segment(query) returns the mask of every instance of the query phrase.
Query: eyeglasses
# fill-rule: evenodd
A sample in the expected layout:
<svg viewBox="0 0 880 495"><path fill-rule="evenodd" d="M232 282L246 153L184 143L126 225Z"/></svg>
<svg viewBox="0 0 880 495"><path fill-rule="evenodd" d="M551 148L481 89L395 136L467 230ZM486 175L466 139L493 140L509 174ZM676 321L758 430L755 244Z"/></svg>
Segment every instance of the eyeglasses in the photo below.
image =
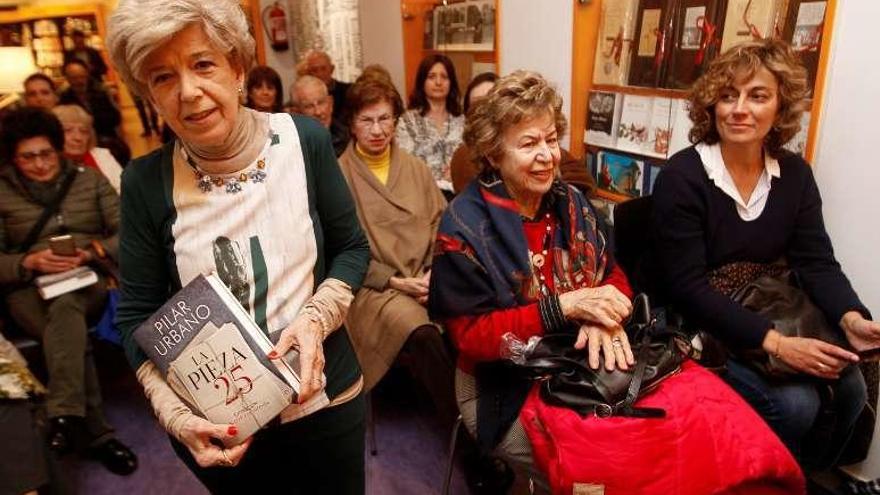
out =
<svg viewBox="0 0 880 495"><path fill-rule="evenodd" d="M301 112L314 112L323 107L329 103L329 96L325 96L317 100L307 103L302 103L298 105Z"/></svg>
<svg viewBox="0 0 880 495"><path fill-rule="evenodd" d="M392 115L385 114L376 118L362 117L355 119L355 125L365 130L371 129L377 123L381 128L386 129L393 126L395 119Z"/></svg>
<svg viewBox="0 0 880 495"><path fill-rule="evenodd" d="M55 149L51 148L47 148L42 150L37 151L20 153L16 155L16 158L22 162L27 164L34 163L38 158L43 161L47 161L56 157L57 153Z"/></svg>

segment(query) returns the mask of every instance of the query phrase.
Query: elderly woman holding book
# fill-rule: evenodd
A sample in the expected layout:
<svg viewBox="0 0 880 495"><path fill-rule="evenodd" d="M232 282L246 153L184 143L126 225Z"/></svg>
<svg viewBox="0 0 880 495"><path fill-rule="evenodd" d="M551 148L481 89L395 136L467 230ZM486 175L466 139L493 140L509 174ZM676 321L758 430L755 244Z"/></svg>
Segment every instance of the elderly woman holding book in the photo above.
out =
<svg viewBox="0 0 880 495"><path fill-rule="evenodd" d="M364 413L361 374L346 331L340 326L368 265L369 247L359 225L354 206L325 129L311 119L253 111L239 104L246 75L254 63L254 42L243 12L235 0L204 2L193 0L122 0L109 21L108 46L114 64L129 87L149 100L179 138L153 153L133 161L123 174L120 246L122 297L116 318L131 362L179 457L212 492L240 493L256 490L292 489L304 493L362 493L364 489ZM285 408L275 422L236 446L236 424L214 424L195 414L170 388L165 378L132 339L133 332L183 286L200 275L215 272L276 344L269 358L278 359L294 346L299 350L302 382L297 402Z"/></svg>
<svg viewBox="0 0 880 495"><path fill-rule="evenodd" d="M75 166L63 157L64 133L61 123L54 115L42 109L28 107L8 114L2 124L3 161L10 164L0 170L0 279L10 317L26 332L42 341L50 386L46 404L49 421L49 447L61 455L84 447L116 474L129 474L137 468L136 458L130 450L113 437L112 430L102 412L100 388L88 340L88 320L99 317L108 297L103 278L95 284L44 301L33 282L36 276L61 273L89 263L96 257L90 246L93 241L100 242L111 255L116 251L118 225L118 197L109 183L97 170ZM49 239L62 234L71 235L77 249L67 254L55 253L49 246Z"/></svg>

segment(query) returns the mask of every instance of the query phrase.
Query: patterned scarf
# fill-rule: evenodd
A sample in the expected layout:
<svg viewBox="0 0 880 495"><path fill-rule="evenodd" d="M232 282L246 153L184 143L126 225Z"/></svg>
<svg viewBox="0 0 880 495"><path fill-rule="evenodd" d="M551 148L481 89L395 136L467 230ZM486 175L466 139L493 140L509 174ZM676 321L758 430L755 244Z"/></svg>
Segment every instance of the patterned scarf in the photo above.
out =
<svg viewBox="0 0 880 495"><path fill-rule="evenodd" d="M431 285L430 311L433 318L441 319L465 315L475 315L534 302L534 275L519 209L496 174L489 174L470 184L449 206L440 223L435 251L434 268L450 268L450 270L432 270L444 282ZM584 196L560 180L556 180L544 199L545 205L558 220L552 243L554 286L558 294L584 287L594 287L604 279L609 261L605 235L599 227L595 212Z"/></svg>

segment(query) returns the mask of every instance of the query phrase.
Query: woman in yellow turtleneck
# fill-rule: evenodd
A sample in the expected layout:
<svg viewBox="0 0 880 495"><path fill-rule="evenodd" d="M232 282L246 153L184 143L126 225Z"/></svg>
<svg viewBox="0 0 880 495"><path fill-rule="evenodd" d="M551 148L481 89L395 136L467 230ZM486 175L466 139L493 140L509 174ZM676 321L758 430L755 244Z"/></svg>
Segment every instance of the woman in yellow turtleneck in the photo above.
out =
<svg viewBox="0 0 880 495"><path fill-rule="evenodd" d="M434 238L446 203L425 163L399 148L394 142L396 122L404 109L399 94L389 82L375 79L364 79L355 83L348 92L346 104L351 116L350 127L353 140L338 160L354 197L359 219L371 244L371 259L365 280L348 313L347 326L362 368L367 390L378 382L400 353L409 354L414 358L405 360L415 378L423 383L429 392L443 420L451 426L458 413L454 397L454 365L438 328L429 320L425 306L427 299Z"/></svg>

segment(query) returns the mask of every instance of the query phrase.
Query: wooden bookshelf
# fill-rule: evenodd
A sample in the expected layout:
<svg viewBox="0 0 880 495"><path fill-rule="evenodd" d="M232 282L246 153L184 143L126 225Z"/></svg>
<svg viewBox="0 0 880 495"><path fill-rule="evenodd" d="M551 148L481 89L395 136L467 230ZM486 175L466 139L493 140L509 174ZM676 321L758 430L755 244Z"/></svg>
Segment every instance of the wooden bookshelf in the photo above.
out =
<svg viewBox="0 0 880 495"><path fill-rule="evenodd" d="M584 143L584 132L587 122L587 103L590 91L599 91L630 95L676 99L687 99L687 90L596 84L592 82L594 60L598 44L598 27L601 21L601 0L596 0L584 6L575 0L573 50L571 137L571 152L579 157L591 152L597 159L599 151L603 151L630 156L645 163L646 171L649 163L656 165L664 164L666 159L638 153ZM803 153L807 161L811 161L816 153L816 145L827 75L827 69L832 41L834 18L837 0L827 0L816 78L812 90L812 98L806 102L811 116L806 131L806 140ZM618 203L632 199L625 195L599 189L596 194L598 198L611 202Z"/></svg>
<svg viewBox="0 0 880 495"><path fill-rule="evenodd" d="M587 99L590 90L596 90L646 96L656 96L681 99L685 97L687 91L683 90L626 86L594 85L592 81L595 55L598 44L599 27L601 19L601 0L597 0L584 4L577 0L572 0L574 5L573 33L572 90L571 98L572 112L570 118L571 140L570 151L577 156L583 156L586 150L582 139L586 124ZM838 0L827 0L817 74L813 89L813 97L808 103L811 115L804 155L808 162L814 158L827 75L826 73L831 49L834 19Z"/></svg>
<svg viewBox="0 0 880 495"><path fill-rule="evenodd" d="M635 198L621 194L617 194L612 192L597 188L595 191L595 195L596 197L617 203L628 201Z"/></svg>
<svg viewBox="0 0 880 495"><path fill-rule="evenodd" d="M675 99L684 99L688 95L686 90L629 86L621 86L611 85L595 84L591 86L591 91L601 91L619 93L629 95L660 97Z"/></svg>

